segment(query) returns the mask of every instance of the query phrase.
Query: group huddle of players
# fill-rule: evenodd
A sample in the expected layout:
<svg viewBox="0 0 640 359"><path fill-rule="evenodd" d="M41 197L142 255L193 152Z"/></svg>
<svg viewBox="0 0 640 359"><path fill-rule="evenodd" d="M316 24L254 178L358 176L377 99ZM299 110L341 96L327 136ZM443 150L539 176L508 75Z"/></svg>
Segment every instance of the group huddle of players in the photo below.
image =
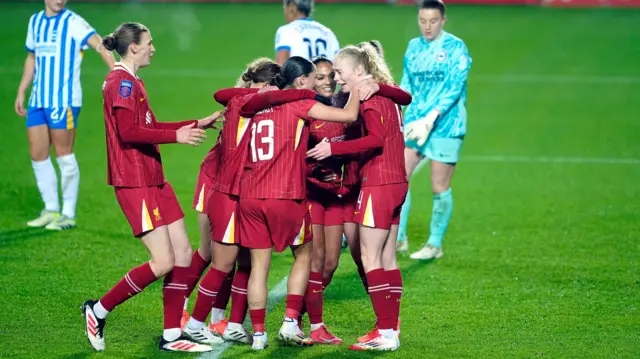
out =
<svg viewBox="0 0 640 359"><path fill-rule="evenodd" d="M409 105L412 96L395 85L376 41L344 47L332 61L322 56L310 61L294 55L281 66L265 58L250 63L235 87L217 91L213 97L226 108L200 120L159 123L152 112L142 80L136 76L139 69L149 65L155 50L149 30L139 23L125 23L102 41L107 50L117 51L121 59L107 77L103 89L107 142L109 184L114 187L117 199L132 228L151 254L151 261L133 269L99 300L87 300L82 307L88 340L96 350L105 350L105 318L114 308L163 276L164 330L160 345L161 350L196 352L208 351L225 340L251 344L256 351L268 347L265 323L268 276L272 251L293 250L294 261L288 280L286 311L279 333L279 339L301 345L344 343L341 339L329 332L323 322L323 291L330 283L339 258L342 234L346 234L366 292L370 295L377 325L349 347L354 350L396 350L399 346L399 319L402 278L397 266L395 248L400 211L408 188L405 168L401 106ZM199 144L204 138L206 129L223 124L216 143L204 159L198 178L194 201L204 236L197 251L191 252L181 210L173 190L164 177L158 144L169 143ZM190 316L186 311L186 301L209 265L198 287L196 302ZM310 336L303 333L302 317L306 311L310 322ZM248 310L254 334L250 335L242 325ZM231 315L227 321L223 313L231 296ZM204 324L211 310L211 325Z"/></svg>

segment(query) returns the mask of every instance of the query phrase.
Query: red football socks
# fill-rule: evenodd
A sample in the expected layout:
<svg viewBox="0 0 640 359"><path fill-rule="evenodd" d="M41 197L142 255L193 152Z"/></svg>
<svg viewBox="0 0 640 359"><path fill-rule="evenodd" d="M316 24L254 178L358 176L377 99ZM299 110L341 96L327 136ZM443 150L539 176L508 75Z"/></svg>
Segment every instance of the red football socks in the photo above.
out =
<svg viewBox="0 0 640 359"><path fill-rule="evenodd" d="M226 310L226 308L230 298L232 290L232 284L234 277L235 272L233 269L227 276L220 289L216 297L213 307L217 309Z"/></svg>
<svg viewBox="0 0 640 359"><path fill-rule="evenodd" d="M232 302L229 322L234 323L242 324L246 315L248 307L247 295L248 279L249 281L250 268L239 267L232 282L231 293Z"/></svg>
<svg viewBox="0 0 640 359"><path fill-rule="evenodd" d="M309 316L310 324L318 324L323 322L323 297L322 274L317 272L311 272L304 299L304 303L306 307ZM287 302L287 317L289 312L289 305ZM297 320L298 316L291 317ZM301 307L297 310L300 311Z"/></svg>
<svg viewBox="0 0 640 359"><path fill-rule="evenodd" d="M196 321L205 322L208 315L212 307L217 295L227 276L227 274L216 269L212 266L205 275L200 284L196 301L193 311L192 316Z"/></svg>
<svg viewBox="0 0 640 359"><path fill-rule="evenodd" d="M304 297L302 295L298 295L288 294L286 300L286 312L285 316L289 318L298 319L304 301Z"/></svg>
<svg viewBox="0 0 640 359"><path fill-rule="evenodd" d="M123 279L118 282L115 286L100 299L100 302L107 311L111 311L118 305L139 293L146 287L157 279L148 262L133 269L125 275Z"/></svg>
<svg viewBox="0 0 640 359"><path fill-rule="evenodd" d="M187 290L187 284L186 284L190 268L174 266L173 270L164 277L163 294L164 318L164 329L180 328L180 324L184 302L185 294Z"/></svg>
<svg viewBox="0 0 640 359"><path fill-rule="evenodd" d="M368 290L377 320L378 329L393 329L394 327L395 321L392 316L392 310L390 307L388 299L390 299L389 284L385 272L382 268L380 268L367 272L366 276L369 285Z"/></svg>
<svg viewBox="0 0 640 359"><path fill-rule="evenodd" d="M265 323L266 309L262 308L264 309L255 309L249 310L251 320L254 333L254 334L260 332L265 332Z"/></svg>
<svg viewBox="0 0 640 359"><path fill-rule="evenodd" d="M396 270L385 271L389 283L390 299L391 301L392 317L395 322L394 325L394 329L397 329L397 323L399 319L401 299L402 295L403 286L402 277L401 273L399 269L394 269Z"/></svg>
<svg viewBox="0 0 640 359"><path fill-rule="evenodd" d="M187 285L187 291L184 298L189 298L193 291L196 285L209 264L209 262L205 261L200 255L196 249L193 254L186 283Z"/></svg>

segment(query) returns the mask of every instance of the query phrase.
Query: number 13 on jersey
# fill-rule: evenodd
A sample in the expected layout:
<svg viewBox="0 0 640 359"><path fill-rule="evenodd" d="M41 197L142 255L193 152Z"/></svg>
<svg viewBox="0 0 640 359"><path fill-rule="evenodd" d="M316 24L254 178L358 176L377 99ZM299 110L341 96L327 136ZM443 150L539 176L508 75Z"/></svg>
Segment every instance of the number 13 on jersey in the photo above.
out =
<svg viewBox="0 0 640 359"><path fill-rule="evenodd" d="M251 144L251 150L252 162L272 160L274 153L274 122L269 118L253 124L251 128L252 133ZM261 146L258 149L257 145ZM257 143L259 139L259 145Z"/></svg>

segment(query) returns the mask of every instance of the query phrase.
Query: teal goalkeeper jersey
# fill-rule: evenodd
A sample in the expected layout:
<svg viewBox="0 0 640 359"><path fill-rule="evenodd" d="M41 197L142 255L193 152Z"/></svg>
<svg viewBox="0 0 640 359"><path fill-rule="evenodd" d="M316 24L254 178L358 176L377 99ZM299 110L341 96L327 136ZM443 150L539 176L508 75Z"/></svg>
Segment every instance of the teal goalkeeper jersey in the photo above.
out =
<svg viewBox="0 0 640 359"><path fill-rule="evenodd" d="M435 123L431 136L443 138L460 137L465 135L467 125L466 98L466 87L468 74L472 62L466 46L462 40L444 31L439 38L429 43L422 37L410 39L404 58L403 74L400 87L411 93L413 98L412 103L405 109L404 118L406 123L424 118L432 109L438 109L441 115Z"/></svg>

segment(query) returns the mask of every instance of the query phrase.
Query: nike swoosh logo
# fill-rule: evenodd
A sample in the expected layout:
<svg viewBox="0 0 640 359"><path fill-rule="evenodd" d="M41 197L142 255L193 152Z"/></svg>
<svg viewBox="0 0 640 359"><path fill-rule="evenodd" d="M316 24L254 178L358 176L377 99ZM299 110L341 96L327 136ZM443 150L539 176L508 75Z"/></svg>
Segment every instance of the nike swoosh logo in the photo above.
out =
<svg viewBox="0 0 640 359"><path fill-rule="evenodd" d="M359 214L360 212L359 211L355 211L354 214Z"/></svg>
<svg viewBox="0 0 640 359"><path fill-rule="evenodd" d="M321 293L324 291L320 290L313 290L313 293Z"/></svg>
<svg viewBox="0 0 640 359"><path fill-rule="evenodd" d="M143 102L145 99L143 96L140 100L140 102Z"/></svg>
<svg viewBox="0 0 640 359"><path fill-rule="evenodd" d="M322 123L324 124L317 125L316 124L315 129L318 129L324 126L326 123Z"/></svg>

